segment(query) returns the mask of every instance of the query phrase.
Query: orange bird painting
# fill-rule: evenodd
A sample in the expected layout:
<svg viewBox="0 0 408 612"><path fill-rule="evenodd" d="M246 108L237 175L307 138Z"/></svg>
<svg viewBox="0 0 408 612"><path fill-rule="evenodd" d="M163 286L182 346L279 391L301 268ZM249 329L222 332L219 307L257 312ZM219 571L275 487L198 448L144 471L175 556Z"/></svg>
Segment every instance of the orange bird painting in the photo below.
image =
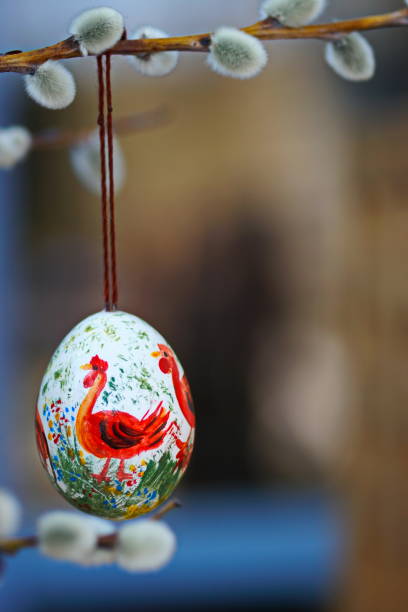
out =
<svg viewBox="0 0 408 612"><path fill-rule="evenodd" d="M163 344L158 344L158 351L154 351L151 355L159 360L158 364L161 371L165 374L170 374L171 376L176 397L181 411L191 428L189 435L185 441L184 441L174 435L178 451L176 456L178 468L185 469L190 459L194 437L194 433L196 421L194 411L194 407L190 387L186 375L181 376L175 355L171 348Z"/></svg>
<svg viewBox="0 0 408 612"><path fill-rule="evenodd" d="M81 446L89 453L97 457L107 459L100 474L93 474L94 478L100 482L109 481L108 470L112 458L121 460L116 474L119 481L132 479L133 475L125 472L125 460L133 457L147 450L158 448L163 442L166 436L176 425L174 421L169 423L170 411L165 409L161 401L153 412L147 411L143 417L139 419L126 412L114 410L105 410L93 412L98 399L107 382L108 363L95 355L89 363L80 367L85 370L89 370L83 381L84 388L89 389L79 408L76 420L76 433Z"/></svg>
<svg viewBox="0 0 408 612"><path fill-rule="evenodd" d="M177 400L181 410L190 427L195 428L195 417L192 397L188 381L185 375L181 376L179 370L175 355L171 348L163 344L158 344L159 351L152 352L153 357L159 358L159 369L165 374L170 374L171 376Z"/></svg>

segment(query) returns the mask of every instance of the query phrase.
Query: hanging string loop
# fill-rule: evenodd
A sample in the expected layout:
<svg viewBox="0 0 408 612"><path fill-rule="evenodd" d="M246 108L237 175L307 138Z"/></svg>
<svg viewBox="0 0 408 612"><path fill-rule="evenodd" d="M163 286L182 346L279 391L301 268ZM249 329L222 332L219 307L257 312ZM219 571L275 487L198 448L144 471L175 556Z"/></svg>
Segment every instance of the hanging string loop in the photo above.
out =
<svg viewBox="0 0 408 612"><path fill-rule="evenodd" d="M98 117L97 122L99 127L101 176L101 205L103 260L103 292L106 311L113 311L117 309L118 293L116 250L115 205L113 149L113 117L111 74L111 57L110 52L97 56L98 82Z"/></svg>

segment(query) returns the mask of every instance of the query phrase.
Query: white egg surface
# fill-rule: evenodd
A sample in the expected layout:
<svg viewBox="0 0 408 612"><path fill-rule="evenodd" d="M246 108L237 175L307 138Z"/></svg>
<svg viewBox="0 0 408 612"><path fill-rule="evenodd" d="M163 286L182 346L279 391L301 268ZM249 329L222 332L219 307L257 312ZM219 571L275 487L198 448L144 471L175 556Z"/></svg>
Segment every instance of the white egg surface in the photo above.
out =
<svg viewBox="0 0 408 612"><path fill-rule="evenodd" d="M36 413L37 444L42 464L59 492L72 504L85 512L116 520L133 518L150 511L167 499L177 485L189 462L194 440L195 418L189 385L180 362L163 337L142 319L127 313L102 311L83 320L64 338L52 357L41 384Z"/></svg>

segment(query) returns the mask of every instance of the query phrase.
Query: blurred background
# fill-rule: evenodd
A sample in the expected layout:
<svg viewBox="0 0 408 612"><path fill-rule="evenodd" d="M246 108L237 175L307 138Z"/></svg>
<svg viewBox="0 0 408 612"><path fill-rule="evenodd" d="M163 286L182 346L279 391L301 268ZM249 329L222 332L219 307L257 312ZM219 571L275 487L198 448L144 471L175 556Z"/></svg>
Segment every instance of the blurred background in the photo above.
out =
<svg viewBox="0 0 408 612"><path fill-rule="evenodd" d="M204 57L184 54L175 73L163 79L141 78L122 57L113 59L115 117L166 107L169 119L165 124L120 136L128 174L117 208L121 309L145 318L174 345L190 379L198 417L197 443L191 466L177 494L184 506L167 519L177 531L180 548L171 566L152 576L134 576L110 568L87 570L41 558L34 550L12 559L0 595L5 612L39 612L45 610L247 610L374 612L407 610L407 428L408 281L404 264L408 255L407 181L408 83L405 76L408 41L404 29L368 34L377 51L378 69L375 80L363 85L340 81L323 63L321 42L268 42L270 64L259 77L246 83L220 77L206 69ZM37 460L33 434L33 411L43 371L60 340L79 320L102 308L99 198L88 193L73 175L67 151L35 152L15 170L0 173L2 223L0 229L2 424L0 430L1 482L23 498L27 533L42 510L68 506L51 487ZM175 35L212 30L220 24L243 26L258 20L256 0L138 0L111 0L110 5L123 13L129 30L148 22ZM74 105L61 112L43 110L24 95L21 76L1 74L0 103L1 127L20 123L36 133L46 128L73 129L92 128L97 120L95 60L70 60L79 90ZM2 2L1 51L41 47L65 38L73 15L99 3L74 0L67 2L14 0ZM402 2L386 0L331 0L327 20L398 9Z"/></svg>

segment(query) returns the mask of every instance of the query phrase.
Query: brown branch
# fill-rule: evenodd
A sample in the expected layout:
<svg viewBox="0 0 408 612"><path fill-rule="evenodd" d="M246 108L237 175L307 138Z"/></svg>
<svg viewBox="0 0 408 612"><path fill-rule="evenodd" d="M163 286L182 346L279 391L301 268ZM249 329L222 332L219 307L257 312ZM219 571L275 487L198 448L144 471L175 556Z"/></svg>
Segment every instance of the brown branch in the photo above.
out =
<svg viewBox="0 0 408 612"><path fill-rule="evenodd" d="M382 29L392 27L403 27L408 25L408 8L389 13L330 23L313 25L297 28L289 28L281 26L276 20L267 19L241 29L253 36L263 40L328 39L334 39L339 38L350 32ZM208 52L211 41L211 33L156 39L121 40L108 51L115 55L149 54L164 51L201 52ZM28 74L34 72L36 66L50 59L56 60L82 57L78 44L71 37L56 44L43 48L26 52L17 52L13 51L0 56L0 72L15 72Z"/></svg>
<svg viewBox="0 0 408 612"><path fill-rule="evenodd" d="M38 538L35 536L28 536L30 537L19 538L15 538L8 540L0 541L0 555L14 555L24 549L38 546ZM174 509L181 507L181 503L177 500L172 500L163 506L155 515L151 517L151 520L161 520L166 514ZM117 532L104 536L99 536L98 541L98 547L106 549L114 549L117 539Z"/></svg>
<svg viewBox="0 0 408 612"><path fill-rule="evenodd" d="M148 129L152 129L159 126L165 125L170 121L171 115L168 109L164 107L159 108L149 111L119 118L113 121L114 131L118 134L122 134L126 135L135 131L142 131ZM32 148L39 150L65 148L79 143L86 139L95 129L95 127L77 130L47 129L35 135L32 142Z"/></svg>
<svg viewBox="0 0 408 612"><path fill-rule="evenodd" d="M5 541L0 541L0 554L13 555L25 548L37 547L38 543L38 540L36 536L30 536L23 538L15 538Z"/></svg>
<svg viewBox="0 0 408 612"><path fill-rule="evenodd" d="M151 517L151 520L160 520L171 511L181 507L181 503L177 500L171 500L162 507L155 515ZM113 533L106 536L99 537L98 542L98 547L108 549L114 548L117 540L117 533Z"/></svg>
<svg viewBox="0 0 408 612"><path fill-rule="evenodd" d="M177 500L172 500L163 506L152 518L152 520L161 520L166 514L174 509L180 508L182 504Z"/></svg>

